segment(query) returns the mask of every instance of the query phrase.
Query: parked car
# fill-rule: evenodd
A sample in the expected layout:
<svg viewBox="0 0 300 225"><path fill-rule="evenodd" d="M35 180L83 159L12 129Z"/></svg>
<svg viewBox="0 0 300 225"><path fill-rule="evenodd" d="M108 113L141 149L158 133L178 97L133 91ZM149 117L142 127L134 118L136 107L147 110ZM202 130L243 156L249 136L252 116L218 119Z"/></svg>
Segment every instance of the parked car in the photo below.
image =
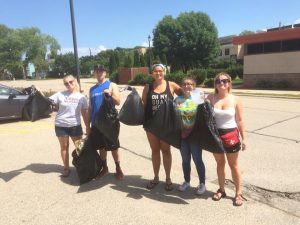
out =
<svg viewBox="0 0 300 225"><path fill-rule="evenodd" d="M0 84L0 120L12 119L21 118L21 119L34 121L41 117L49 115L52 111L51 101L40 94L38 94L34 86L30 87L31 88L26 88L22 91Z"/></svg>

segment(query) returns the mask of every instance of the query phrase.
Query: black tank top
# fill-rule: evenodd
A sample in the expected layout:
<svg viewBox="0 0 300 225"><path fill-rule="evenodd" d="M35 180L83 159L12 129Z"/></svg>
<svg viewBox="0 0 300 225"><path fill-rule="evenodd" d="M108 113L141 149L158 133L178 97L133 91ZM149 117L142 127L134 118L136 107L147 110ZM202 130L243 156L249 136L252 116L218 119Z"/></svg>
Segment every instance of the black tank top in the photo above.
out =
<svg viewBox="0 0 300 225"><path fill-rule="evenodd" d="M170 90L169 83L170 82L166 81L166 88L164 92L160 93L158 93L154 92L153 88L153 84L149 84L149 90L147 94L147 101L145 113L145 117L146 121L150 119L154 114L161 104L165 101L169 99L172 100L174 99L172 94Z"/></svg>

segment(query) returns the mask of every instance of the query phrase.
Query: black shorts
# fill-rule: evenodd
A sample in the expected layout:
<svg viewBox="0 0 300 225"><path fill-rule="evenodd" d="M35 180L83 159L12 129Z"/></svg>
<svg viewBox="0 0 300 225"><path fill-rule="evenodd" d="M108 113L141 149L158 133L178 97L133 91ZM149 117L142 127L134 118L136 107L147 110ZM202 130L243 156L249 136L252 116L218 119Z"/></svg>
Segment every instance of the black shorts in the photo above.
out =
<svg viewBox="0 0 300 225"><path fill-rule="evenodd" d="M112 151L117 150L120 146L119 140L118 140L114 143L103 135L95 126L92 126L91 131L89 138L91 138L93 144L96 149L102 149L106 151Z"/></svg>
<svg viewBox="0 0 300 225"><path fill-rule="evenodd" d="M55 126L55 132L57 137L62 137L67 136L74 137L78 137L83 135L82 126L80 125L76 126L70 127L65 127Z"/></svg>
<svg viewBox="0 0 300 225"><path fill-rule="evenodd" d="M225 153L235 153L241 150L241 143L239 139L239 142L235 145L231 147L225 147L224 145ZM229 129L218 129L219 135L222 135L232 131L237 128L231 128Z"/></svg>

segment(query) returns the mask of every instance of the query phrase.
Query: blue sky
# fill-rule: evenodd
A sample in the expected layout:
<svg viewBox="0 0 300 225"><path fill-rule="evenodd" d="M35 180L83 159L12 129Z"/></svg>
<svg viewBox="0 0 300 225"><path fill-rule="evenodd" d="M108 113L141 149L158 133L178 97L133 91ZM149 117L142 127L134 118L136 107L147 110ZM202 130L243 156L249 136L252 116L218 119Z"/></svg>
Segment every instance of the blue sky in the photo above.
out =
<svg viewBox="0 0 300 225"><path fill-rule="evenodd" d="M152 31L160 20L166 15L170 15L176 18L180 13L193 11L198 12L200 11L208 14L211 20L217 27L219 37L224 36L241 33L245 29L254 31L278 26L280 24L285 25L294 23L295 21L300 22L300 0L226 0L147 0L73 0L76 26L78 53L79 51L79 56L90 54L89 48L93 55L104 49L110 49L118 47L123 47L148 46L148 35L152 35ZM71 51L73 47L69 0L0 0L0 23L12 28L38 27L42 33L51 35L58 40L62 48L62 52Z"/></svg>

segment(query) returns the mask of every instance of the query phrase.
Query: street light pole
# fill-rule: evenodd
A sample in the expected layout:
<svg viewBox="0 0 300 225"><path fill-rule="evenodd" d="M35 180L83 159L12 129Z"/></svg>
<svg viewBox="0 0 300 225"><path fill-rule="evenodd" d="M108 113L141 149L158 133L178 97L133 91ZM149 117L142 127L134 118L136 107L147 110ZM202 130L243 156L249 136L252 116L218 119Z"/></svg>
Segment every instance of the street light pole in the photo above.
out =
<svg viewBox="0 0 300 225"><path fill-rule="evenodd" d="M80 79L80 75L79 62L77 48L76 32L75 23L74 15L73 4L73 0L71 0L69 1L70 5L71 21L72 28L73 44L75 58L76 64L76 73L77 79L79 86L80 92L81 90Z"/></svg>
<svg viewBox="0 0 300 225"><path fill-rule="evenodd" d="M149 34L148 38L149 48L149 68L151 68L151 63L152 65L151 58L151 54L152 56L151 51L151 46L150 45L151 37Z"/></svg>

